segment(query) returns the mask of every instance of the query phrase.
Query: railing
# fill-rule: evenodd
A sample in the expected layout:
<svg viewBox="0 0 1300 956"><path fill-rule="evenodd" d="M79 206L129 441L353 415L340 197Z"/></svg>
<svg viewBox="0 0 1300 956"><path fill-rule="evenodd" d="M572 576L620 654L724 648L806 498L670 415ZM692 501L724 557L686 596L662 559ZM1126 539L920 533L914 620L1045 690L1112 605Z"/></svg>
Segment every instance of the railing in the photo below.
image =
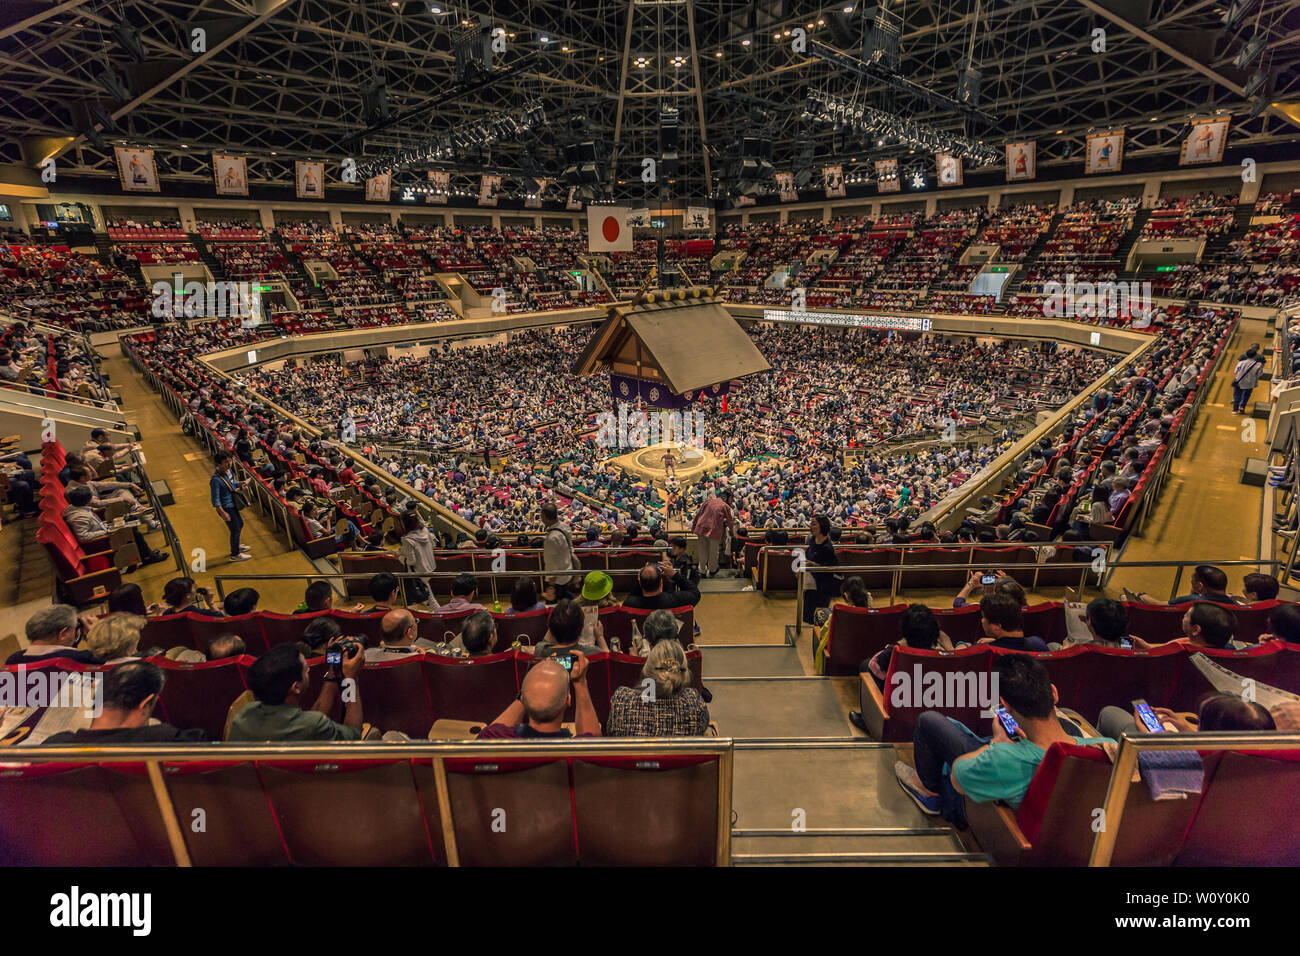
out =
<svg viewBox="0 0 1300 956"><path fill-rule="evenodd" d="M1196 752L1215 752L1245 749L1264 752L1300 750L1300 733L1265 733L1241 731L1233 732L1161 733L1121 737L1119 751L1114 761L1103 808L1105 825L1096 833L1089 861L1089 867L1108 867L1118 839L1121 822L1140 754L1150 752L1192 749Z"/></svg>
<svg viewBox="0 0 1300 956"><path fill-rule="evenodd" d="M1241 567L1278 569L1286 565L1286 561L1257 559L1130 561L1120 559L1110 561L1102 542L1081 542L1076 546L1102 552L1102 557L1089 562L1064 562L1012 564L1006 567L1007 573L1035 571L1034 582L1028 590L1035 589L1039 570L1080 570L1079 596L1086 591L1089 570L1099 579L1099 590L1104 587L1114 571L1141 568L1176 568L1169 601L1178 596L1184 568L1207 564L1220 568ZM988 563L909 565L901 563L901 554L899 563L874 565L814 565L809 563L801 569L806 572L844 574L868 572L893 572L889 605L897 599L902 573L909 571L971 571L988 569ZM796 635L801 634L805 585L804 574L796 574ZM1012 544L1011 547L1043 547L1037 544ZM987 544L972 547L996 548ZM883 547L903 548L908 546L896 545ZM1061 544L1047 545L1054 548Z"/></svg>
<svg viewBox="0 0 1300 956"><path fill-rule="evenodd" d="M329 744L230 744L191 746L108 747L48 746L23 748L13 756L22 763L144 764L176 865L187 868L192 865L181 822L166 783L163 764L221 761L295 761L337 764L381 760L429 760L434 773L442 834L448 866L458 866L456 820L447 777L447 760L499 761L504 758L607 758L649 756L666 753L718 758L716 866L730 866L734 744L731 738L677 738L589 739L518 743L508 741L398 742L377 744L362 742L337 742Z"/></svg>

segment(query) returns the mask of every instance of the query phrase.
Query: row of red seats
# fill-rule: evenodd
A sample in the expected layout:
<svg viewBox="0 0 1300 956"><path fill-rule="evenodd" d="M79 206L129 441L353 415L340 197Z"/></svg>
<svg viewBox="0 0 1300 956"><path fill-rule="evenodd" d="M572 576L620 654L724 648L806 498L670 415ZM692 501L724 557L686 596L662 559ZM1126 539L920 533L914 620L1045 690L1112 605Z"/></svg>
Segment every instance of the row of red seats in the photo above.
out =
<svg viewBox="0 0 1300 956"><path fill-rule="evenodd" d="M1033 655L1045 665L1059 694L1059 706L1073 709L1095 725L1102 708L1109 705L1127 708L1137 699L1179 711L1194 711L1200 699L1214 688L1188 658L1199 652L1238 675L1300 694L1300 645L1273 641L1242 650L1196 648L1183 644L1169 644L1146 651L1084 645ZM988 688L995 656L1014 652L984 644L947 652L895 646L883 692L869 673L860 678L860 704L870 735L880 741L911 741L918 716L928 710L937 710L986 736L991 733L990 701L975 699L981 682ZM931 683L942 691L933 698L922 694ZM963 695L953 695L954 688L963 688Z"/></svg>
<svg viewBox="0 0 1300 956"><path fill-rule="evenodd" d="M121 584L121 573L115 564L111 541L107 536L83 545L69 529L63 517L67 504L59 474L66 462L66 452L58 442L47 442L42 447L40 485L40 510L36 539L43 545L54 569L61 596L72 604L81 605L106 598L109 593Z"/></svg>
<svg viewBox="0 0 1300 956"><path fill-rule="evenodd" d="M396 744L380 756L353 756L342 746L328 759L229 759L199 746L164 762L161 780L189 861L195 866L554 866L558 865L709 866L729 863L730 741L661 741L632 755L617 741L529 742L527 756L505 755L500 741L461 745L447 757L406 756ZM177 863L144 761L11 762L0 780L0 866L165 866ZM200 808L206 827L190 826Z"/></svg>

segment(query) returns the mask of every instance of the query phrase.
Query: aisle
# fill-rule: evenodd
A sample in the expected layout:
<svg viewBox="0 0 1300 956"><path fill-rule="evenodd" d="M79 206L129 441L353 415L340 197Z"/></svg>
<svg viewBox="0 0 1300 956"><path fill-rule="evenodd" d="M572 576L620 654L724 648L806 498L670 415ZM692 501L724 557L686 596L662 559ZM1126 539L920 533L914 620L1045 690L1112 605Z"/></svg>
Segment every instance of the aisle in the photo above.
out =
<svg viewBox="0 0 1300 956"><path fill-rule="evenodd" d="M1173 461L1162 496L1149 514L1141 536L1131 536L1122 558L1133 561L1257 558L1262 489L1240 484L1240 472L1247 458L1264 456L1267 422L1254 419L1257 441L1244 442L1246 417L1232 414L1232 382L1236 360L1252 342L1268 345L1263 320L1242 320L1210 388L1210 393L1180 455ZM1166 600L1173 582L1173 568L1117 570L1108 590L1116 597L1121 587L1147 592ZM1242 575L1255 568L1228 568L1231 593L1239 593ZM1253 394L1253 401L1267 399L1268 382L1261 382ZM1180 589L1183 594L1191 588L1185 571Z"/></svg>

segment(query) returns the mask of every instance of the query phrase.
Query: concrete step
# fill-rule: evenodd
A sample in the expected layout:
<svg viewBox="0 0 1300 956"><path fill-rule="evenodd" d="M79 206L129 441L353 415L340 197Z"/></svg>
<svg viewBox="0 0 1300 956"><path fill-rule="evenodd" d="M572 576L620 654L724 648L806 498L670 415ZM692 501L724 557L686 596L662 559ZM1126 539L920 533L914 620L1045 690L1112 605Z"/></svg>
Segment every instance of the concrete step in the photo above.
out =
<svg viewBox="0 0 1300 956"><path fill-rule="evenodd" d="M699 648L704 652L706 679L738 677L799 677L805 675L796 647L784 644L740 645L720 645L700 644Z"/></svg>
<svg viewBox="0 0 1300 956"><path fill-rule="evenodd" d="M801 676L713 677L706 652L705 681L713 696L710 708L711 718L718 723L722 735L738 739L759 738L852 738L859 733L848 721L846 708L841 704L834 681L851 679Z"/></svg>

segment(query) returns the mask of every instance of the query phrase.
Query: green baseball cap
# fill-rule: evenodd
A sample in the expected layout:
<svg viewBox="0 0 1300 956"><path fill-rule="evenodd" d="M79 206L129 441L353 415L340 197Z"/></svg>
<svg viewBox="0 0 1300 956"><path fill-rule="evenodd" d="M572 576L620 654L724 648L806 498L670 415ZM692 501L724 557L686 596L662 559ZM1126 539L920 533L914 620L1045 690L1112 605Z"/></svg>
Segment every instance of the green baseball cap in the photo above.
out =
<svg viewBox="0 0 1300 956"><path fill-rule="evenodd" d="M582 598L590 602L596 602L608 596L612 590L612 580L609 575L601 571L591 571L585 577L581 593Z"/></svg>

